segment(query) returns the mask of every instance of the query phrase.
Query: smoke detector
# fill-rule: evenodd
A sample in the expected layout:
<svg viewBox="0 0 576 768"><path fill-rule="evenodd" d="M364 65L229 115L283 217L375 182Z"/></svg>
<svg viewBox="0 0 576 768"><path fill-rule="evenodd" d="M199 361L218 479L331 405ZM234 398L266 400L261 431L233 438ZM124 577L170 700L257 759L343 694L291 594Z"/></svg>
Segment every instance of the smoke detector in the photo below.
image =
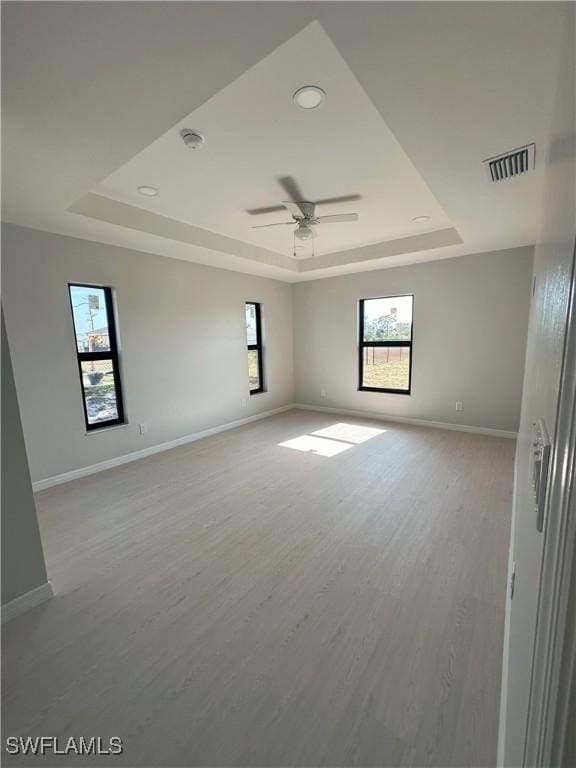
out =
<svg viewBox="0 0 576 768"><path fill-rule="evenodd" d="M198 132L194 130L185 128L181 130L180 134L184 143L187 148L195 150L201 148L205 141L204 137Z"/></svg>
<svg viewBox="0 0 576 768"><path fill-rule="evenodd" d="M535 168L535 144L533 143L487 159L483 161L488 177L491 182L497 182L517 176L527 172Z"/></svg>

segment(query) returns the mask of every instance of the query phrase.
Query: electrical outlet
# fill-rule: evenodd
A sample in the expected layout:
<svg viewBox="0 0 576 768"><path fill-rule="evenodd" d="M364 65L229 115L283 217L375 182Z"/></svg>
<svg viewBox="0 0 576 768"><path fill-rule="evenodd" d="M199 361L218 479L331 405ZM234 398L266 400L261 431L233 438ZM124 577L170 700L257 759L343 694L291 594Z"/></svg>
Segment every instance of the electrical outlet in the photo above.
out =
<svg viewBox="0 0 576 768"><path fill-rule="evenodd" d="M456 401L455 408L456 411L463 411L463 402L461 401Z"/></svg>
<svg viewBox="0 0 576 768"><path fill-rule="evenodd" d="M322 398L326 398L327 396L326 390L325 389L321 389L320 395Z"/></svg>
<svg viewBox="0 0 576 768"><path fill-rule="evenodd" d="M241 401L241 406L243 409L247 407L247 402L246 398L243 398Z"/></svg>
<svg viewBox="0 0 576 768"><path fill-rule="evenodd" d="M148 424L146 423L140 423L139 426L139 430L141 435L143 435L147 433L148 431Z"/></svg>

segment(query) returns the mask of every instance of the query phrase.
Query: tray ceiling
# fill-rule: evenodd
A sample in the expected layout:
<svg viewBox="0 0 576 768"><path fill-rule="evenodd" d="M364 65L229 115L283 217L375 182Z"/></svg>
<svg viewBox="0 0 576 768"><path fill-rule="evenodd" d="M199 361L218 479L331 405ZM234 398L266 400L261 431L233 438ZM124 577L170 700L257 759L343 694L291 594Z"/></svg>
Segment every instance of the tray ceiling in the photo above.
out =
<svg viewBox="0 0 576 768"><path fill-rule="evenodd" d="M564 14L562 3L248 2L190 3L4 3L3 8L3 221L166 256L293 281L520 246L535 243L543 188L542 183ZM359 222L319 226L314 258L292 259L289 229L253 231L252 223L284 219L284 215L249 216L247 209L278 204L286 197L279 178L292 177L308 199L360 194L360 199L320 210L321 214L357 211ZM532 142L536 143L536 170L501 184L490 184L481 160ZM303 84L321 85L328 95L323 107L307 112L294 107L292 93ZM180 127L196 128L207 136L203 150L187 151L179 138ZM159 187L160 195L150 200L134 192L142 183ZM429 214L426 224L414 224L413 217Z"/></svg>
<svg viewBox="0 0 576 768"><path fill-rule="evenodd" d="M282 179L288 177L302 192L294 197L309 201L351 195L358 196L358 200L318 206L318 215L358 212L360 221L318 225L313 243L299 243L298 257L311 258L305 269L314 269L315 257L442 230L453 230L453 225L320 24L315 21L175 125L91 190L91 194L124 204L114 207L114 223L130 227L134 217L132 206L162 217L164 226L177 239L182 237L182 223L188 224L191 241L203 235L200 229L226 237L219 245L248 259L251 250L237 247L235 240L257 247L253 257L266 258L266 251L291 258L294 246L293 225L253 230L253 225L292 220L286 210L254 215L248 212L256 208L279 205L288 198ZM303 110L291 98L297 89L311 82L326 91L326 101L317 109ZM199 150L189 150L179 135L184 127L199 130L206 142ZM90 196L71 210L102 215L103 203ZM159 195L147 198L137 191L142 184L158 188ZM427 223L414 223L414 217L429 216ZM151 233L159 220L149 217ZM451 232L452 242L461 242L455 232Z"/></svg>

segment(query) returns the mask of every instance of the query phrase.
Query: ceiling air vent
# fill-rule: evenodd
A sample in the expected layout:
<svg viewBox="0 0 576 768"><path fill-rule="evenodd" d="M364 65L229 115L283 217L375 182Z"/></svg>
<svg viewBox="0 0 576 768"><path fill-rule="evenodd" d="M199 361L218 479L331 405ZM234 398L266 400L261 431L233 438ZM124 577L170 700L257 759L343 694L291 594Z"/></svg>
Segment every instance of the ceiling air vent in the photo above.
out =
<svg viewBox="0 0 576 768"><path fill-rule="evenodd" d="M535 144L533 143L487 159L483 161L485 167L490 181L497 182L525 173L535 167Z"/></svg>

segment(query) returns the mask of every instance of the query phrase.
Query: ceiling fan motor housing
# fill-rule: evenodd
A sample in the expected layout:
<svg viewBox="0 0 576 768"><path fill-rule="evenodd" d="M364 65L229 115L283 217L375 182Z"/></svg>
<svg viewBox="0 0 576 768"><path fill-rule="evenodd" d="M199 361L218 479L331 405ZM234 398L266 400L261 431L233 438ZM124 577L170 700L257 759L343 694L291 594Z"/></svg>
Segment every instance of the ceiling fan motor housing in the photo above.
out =
<svg viewBox="0 0 576 768"><path fill-rule="evenodd" d="M315 204L311 202L306 201L302 201L297 203L297 204L301 211L304 219L308 220L314 218L315 208Z"/></svg>

